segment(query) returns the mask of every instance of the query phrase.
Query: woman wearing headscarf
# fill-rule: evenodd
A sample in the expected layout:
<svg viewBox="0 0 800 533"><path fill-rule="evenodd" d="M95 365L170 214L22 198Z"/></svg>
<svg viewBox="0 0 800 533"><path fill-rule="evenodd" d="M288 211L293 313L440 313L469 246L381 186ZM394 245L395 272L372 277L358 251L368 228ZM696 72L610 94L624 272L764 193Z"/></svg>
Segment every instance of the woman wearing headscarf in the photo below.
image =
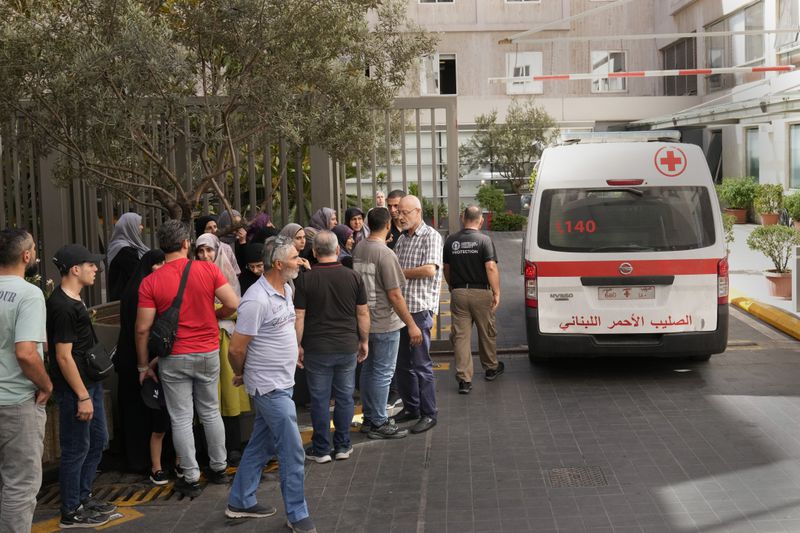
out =
<svg viewBox="0 0 800 533"><path fill-rule="evenodd" d="M351 228L353 232L354 245L365 239L369 236L369 229L365 222L366 222L364 213L359 207L351 207L346 210L345 215L345 225Z"/></svg>
<svg viewBox="0 0 800 533"><path fill-rule="evenodd" d="M228 354L230 339L233 334L235 324L232 319L219 320L220 338L220 347L219 351L220 363L219 389L220 407L226 433L226 446L229 464L237 464L241 456L242 437L239 414L250 410L249 398L244 387L237 387L233 386L234 373L230 365ZM213 262L222 272L229 284L233 287L235 292L240 295L241 291L237 275L230 261L222 251L224 246L214 234L206 233L197 238L195 245L195 255L197 260Z"/></svg>
<svg viewBox="0 0 800 533"><path fill-rule="evenodd" d="M299 254L301 255L301 272L305 270L311 270L311 265L307 258L302 257L302 254L306 247L306 233L303 227L295 223L290 223L283 227L279 233L280 236L284 236L290 238Z"/></svg>
<svg viewBox="0 0 800 533"><path fill-rule="evenodd" d="M353 269L353 259L351 253L354 245L353 242L353 230L347 226L342 224L338 224L331 230L337 237L339 244L340 251L339 256L339 262L343 265L349 268Z"/></svg>
<svg viewBox="0 0 800 533"><path fill-rule="evenodd" d="M213 214L205 215L199 217L194 220L196 236L198 237L205 233L216 233L218 228L218 216Z"/></svg>
<svg viewBox="0 0 800 533"><path fill-rule="evenodd" d="M239 277L240 288L243 296L251 286L262 276L264 271L263 254L264 245L261 243L248 243L245 247L244 257L245 263L245 267Z"/></svg>
<svg viewBox="0 0 800 533"><path fill-rule="evenodd" d="M139 286L145 277L164 264L165 254L159 248L146 252L138 262L133 273L121 296L120 303L120 330L114 364L118 377L119 431L128 470L136 472L145 472L150 467L151 480L157 484L166 483L161 461L161 454L164 435L169 427L169 419L165 410L156 410L148 408L143 401L141 396L135 344L135 324L137 312Z"/></svg>
<svg viewBox="0 0 800 533"><path fill-rule="evenodd" d="M132 277L140 258L150 249L142 240L142 216L136 213L130 212L122 215L115 225L107 250L109 301L119 300L128 282Z"/></svg>
<svg viewBox="0 0 800 533"><path fill-rule="evenodd" d="M336 212L333 209L326 207L321 208L313 214L310 220L310 225L318 231L332 230L338 223Z"/></svg>
<svg viewBox="0 0 800 533"><path fill-rule="evenodd" d="M307 260L312 266L317 263L316 259L313 254L313 242L318 230L312 226L308 226L303 228L305 235L305 244L304 248L302 252L300 252L300 257Z"/></svg>

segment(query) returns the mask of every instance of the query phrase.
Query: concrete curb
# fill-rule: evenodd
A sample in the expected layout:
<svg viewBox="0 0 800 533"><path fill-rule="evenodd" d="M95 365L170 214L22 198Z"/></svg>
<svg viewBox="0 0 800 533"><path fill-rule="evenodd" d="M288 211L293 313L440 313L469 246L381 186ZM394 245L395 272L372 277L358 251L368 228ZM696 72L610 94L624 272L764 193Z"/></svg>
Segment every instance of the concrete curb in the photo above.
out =
<svg viewBox="0 0 800 533"><path fill-rule="evenodd" d="M755 300L732 288L730 292L729 300L731 305L735 305L747 312L772 326L797 339L800 340L800 319L792 314L780 308Z"/></svg>

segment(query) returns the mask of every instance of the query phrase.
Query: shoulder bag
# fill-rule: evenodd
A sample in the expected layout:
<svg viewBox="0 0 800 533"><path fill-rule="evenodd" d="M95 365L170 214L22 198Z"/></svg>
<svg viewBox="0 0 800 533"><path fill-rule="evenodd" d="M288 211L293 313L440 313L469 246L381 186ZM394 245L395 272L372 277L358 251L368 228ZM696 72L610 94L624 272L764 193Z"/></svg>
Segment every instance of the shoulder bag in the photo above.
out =
<svg viewBox="0 0 800 533"><path fill-rule="evenodd" d="M150 330L148 341L148 350L151 358L166 357L170 355L176 338L179 318L179 314L184 292L191 266L192 260L189 261L183 272L177 295L169 308L155 319Z"/></svg>

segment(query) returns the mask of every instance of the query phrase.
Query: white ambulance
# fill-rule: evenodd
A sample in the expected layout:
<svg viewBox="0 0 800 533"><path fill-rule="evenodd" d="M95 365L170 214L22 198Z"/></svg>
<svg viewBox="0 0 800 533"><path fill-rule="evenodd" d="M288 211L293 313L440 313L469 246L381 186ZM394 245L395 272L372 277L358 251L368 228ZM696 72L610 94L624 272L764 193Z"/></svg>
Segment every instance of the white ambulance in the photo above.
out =
<svg viewBox="0 0 800 533"><path fill-rule="evenodd" d="M698 146L679 143L679 132L648 132L563 135L559 145L545 149L540 161L524 246L525 301L529 356L532 362L560 356L676 356L702 360L726 350L728 331L728 267L721 212L705 157Z"/></svg>

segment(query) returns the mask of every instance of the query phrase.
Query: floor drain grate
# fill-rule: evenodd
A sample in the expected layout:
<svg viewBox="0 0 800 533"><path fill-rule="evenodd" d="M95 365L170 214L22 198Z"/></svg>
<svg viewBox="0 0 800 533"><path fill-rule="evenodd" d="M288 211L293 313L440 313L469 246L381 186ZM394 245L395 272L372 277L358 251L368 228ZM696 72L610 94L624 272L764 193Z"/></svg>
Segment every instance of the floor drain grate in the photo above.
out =
<svg viewBox="0 0 800 533"><path fill-rule="evenodd" d="M608 486L608 482L604 473L600 467L587 466L581 467L563 467L550 469L544 471L545 479L548 486L554 488L571 488L594 487L601 487Z"/></svg>
<svg viewBox="0 0 800 533"><path fill-rule="evenodd" d="M171 483L164 486L155 486L144 483L137 483L133 484L114 484L97 487L94 491L93 496L98 499L112 502L119 506L129 506L168 501L180 501L184 499L183 494L175 492ZM38 506L49 507L60 507L60 495L58 483L42 489L37 497Z"/></svg>

